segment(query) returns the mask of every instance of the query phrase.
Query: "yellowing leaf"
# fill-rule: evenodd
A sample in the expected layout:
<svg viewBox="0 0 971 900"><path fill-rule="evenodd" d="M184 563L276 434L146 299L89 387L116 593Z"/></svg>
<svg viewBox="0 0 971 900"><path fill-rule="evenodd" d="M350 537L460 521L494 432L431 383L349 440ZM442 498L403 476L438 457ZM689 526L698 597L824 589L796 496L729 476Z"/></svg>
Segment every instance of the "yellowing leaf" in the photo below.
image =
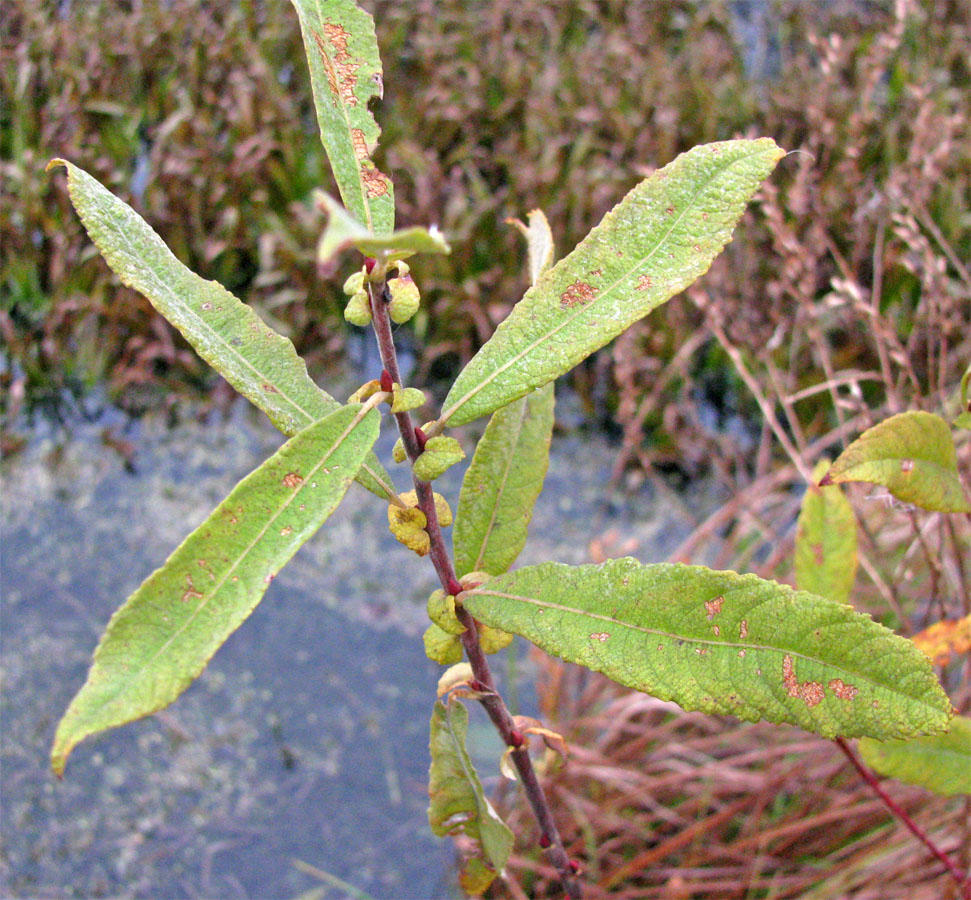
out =
<svg viewBox="0 0 971 900"><path fill-rule="evenodd" d="M920 786L945 796L971 794L971 718L955 717L951 721L948 733L902 741L898 740L882 742L867 738L861 739L858 746L864 761L880 774L895 778L906 783Z"/></svg>
<svg viewBox="0 0 971 900"><path fill-rule="evenodd" d="M911 638L916 646L936 665L947 665L953 656L968 653L971 649L971 615L958 620L945 620L937 622Z"/></svg>
<svg viewBox="0 0 971 900"><path fill-rule="evenodd" d="M446 702L439 700L434 704L430 727L429 821L433 832L438 836L464 834L477 850L463 868L467 876L462 880L466 890L482 892L505 867L513 845L513 834L489 803L467 751L468 712L460 701L451 695Z"/></svg>
<svg viewBox="0 0 971 900"><path fill-rule="evenodd" d="M952 708L930 665L914 644L847 606L758 577L677 564L642 565L633 559L616 559L597 565L571 566L549 563L515 570L461 595L462 604L477 620L528 639L547 652L600 672L625 685L680 704L684 709L793 724L827 737L867 735L883 739L944 731Z"/></svg>
<svg viewBox="0 0 971 900"><path fill-rule="evenodd" d="M202 671L214 653L255 608L277 572L318 529L339 503L377 437L380 417L374 409L364 415L360 406L343 407L294 436L274 455L240 482L215 510L131 596L113 616L99 644L86 681L58 725L52 751L52 768L61 775L70 751L85 737L155 712L173 702Z"/></svg>
<svg viewBox="0 0 971 900"><path fill-rule="evenodd" d="M857 567L857 543L856 522L852 507L837 484L819 488L814 484L809 486L804 497L797 524L795 544L795 580L798 588L842 603L849 602ZM814 481L820 479L828 468L828 461L822 460L813 472Z"/></svg>
<svg viewBox="0 0 971 900"><path fill-rule="evenodd" d="M892 416L866 431L843 452L830 469L821 484L856 482L860 481L882 485L899 499L931 511L950 512L971 512L971 508L957 474L957 458L952 436L947 424L940 416L922 411L911 411Z"/></svg>
<svg viewBox="0 0 971 900"><path fill-rule="evenodd" d="M784 154L771 139L729 141L695 147L635 187L569 255L542 274L455 381L443 405L442 420L456 426L492 412L558 377L705 273L727 242L752 195Z"/></svg>

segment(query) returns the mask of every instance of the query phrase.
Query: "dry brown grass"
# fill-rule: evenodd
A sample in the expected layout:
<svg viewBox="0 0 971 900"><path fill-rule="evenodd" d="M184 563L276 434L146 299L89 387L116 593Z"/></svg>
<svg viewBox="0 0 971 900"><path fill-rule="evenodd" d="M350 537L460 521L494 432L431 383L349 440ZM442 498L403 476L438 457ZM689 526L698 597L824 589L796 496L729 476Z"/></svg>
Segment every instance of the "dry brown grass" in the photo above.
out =
<svg viewBox="0 0 971 900"><path fill-rule="evenodd" d="M619 688L602 677L544 658L538 659L544 719L563 733L571 746L568 764L544 778L569 853L580 860L585 872L585 897L692 899L801 898L872 900L944 900L960 896L954 883L905 827L894 821L832 743L792 728L737 723L733 720L683 712L674 705ZM963 800L937 798L920 789L892 784L893 796L945 850L959 856L967 841L967 806ZM557 896L555 872L530 856L515 855L509 866L511 880L494 895ZM519 837L517 847L536 846L535 825L524 806L505 804L509 822Z"/></svg>

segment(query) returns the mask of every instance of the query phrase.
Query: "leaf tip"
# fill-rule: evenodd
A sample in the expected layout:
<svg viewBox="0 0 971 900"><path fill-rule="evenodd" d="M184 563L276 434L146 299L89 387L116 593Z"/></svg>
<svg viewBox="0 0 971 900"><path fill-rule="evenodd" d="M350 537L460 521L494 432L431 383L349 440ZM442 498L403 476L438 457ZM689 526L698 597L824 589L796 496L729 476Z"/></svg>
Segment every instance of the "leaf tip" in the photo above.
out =
<svg viewBox="0 0 971 900"><path fill-rule="evenodd" d="M45 168L45 172L49 172L53 169L62 166L67 169L68 165L68 162L62 158L57 157L50 160Z"/></svg>

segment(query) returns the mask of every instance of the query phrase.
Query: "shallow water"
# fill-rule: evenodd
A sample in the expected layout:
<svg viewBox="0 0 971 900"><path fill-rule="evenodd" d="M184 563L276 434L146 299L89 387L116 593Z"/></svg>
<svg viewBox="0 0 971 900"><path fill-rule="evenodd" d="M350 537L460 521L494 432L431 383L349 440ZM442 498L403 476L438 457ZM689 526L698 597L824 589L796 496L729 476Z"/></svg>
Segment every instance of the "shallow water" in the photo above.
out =
<svg viewBox="0 0 971 900"><path fill-rule="evenodd" d="M173 706L158 715L89 740L75 750L62 783L50 776L46 759L56 721L83 680L92 650L111 613L240 479L276 449L283 439L260 415L238 402L225 420L166 427L159 421L128 422L112 410L65 433L37 433L23 451L3 464L2 679L0 895L15 897L275 898L352 896L296 864L306 862L376 898L443 898L455 896L449 843L433 838L427 826L427 727L440 668L425 658L421 643L425 597L436 586L432 566L396 545L377 500L355 485L331 520L279 575L254 613L219 651L205 673ZM585 562L590 540L611 527L639 543L634 554L645 561L663 558L685 533L692 519L684 506L667 497L661 504L647 488L635 496L600 498L615 450L598 435L555 436L549 475L520 564L550 560ZM485 722L473 719L475 745L484 778L496 778L499 747ZM133 446L132 469L101 437L106 426ZM461 473L457 466L438 484L455 507ZM384 433L377 450L389 459L393 434Z"/></svg>

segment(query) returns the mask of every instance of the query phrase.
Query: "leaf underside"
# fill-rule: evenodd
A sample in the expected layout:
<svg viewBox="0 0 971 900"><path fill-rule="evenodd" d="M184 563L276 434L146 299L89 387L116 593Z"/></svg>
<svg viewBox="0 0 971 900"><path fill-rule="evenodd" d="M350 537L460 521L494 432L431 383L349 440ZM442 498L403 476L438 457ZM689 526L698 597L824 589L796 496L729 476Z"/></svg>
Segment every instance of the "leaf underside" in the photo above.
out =
<svg viewBox="0 0 971 900"><path fill-rule="evenodd" d="M440 837L461 832L477 846L478 854L466 862L460 877L464 887L472 893L481 893L504 867L513 846L513 834L495 811L487 799L466 748L469 717L465 706L452 695L445 701L439 700L434 704L430 727L429 820L433 833Z"/></svg>
<svg viewBox="0 0 971 900"><path fill-rule="evenodd" d="M383 94L382 70L372 17L351 0L292 0L298 15L310 72L313 95L321 137L342 198L347 209L374 234L391 232L394 225L394 200L391 180L377 169L371 157L381 131L368 107L371 100Z"/></svg>
<svg viewBox="0 0 971 900"><path fill-rule="evenodd" d="M458 426L498 409L564 373L702 275L729 240L733 230L754 192L785 153L770 139L723 142L695 147L635 187L569 255L543 274L458 377L444 402L442 420Z"/></svg>
<svg viewBox="0 0 971 900"><path fill-rule="evenodd" d="M956 717L951 720L949 733L917 738L906 741L892 741L882 742L867 738L861 739L858 747L865 762L880 774L895 778L906 783L920 786L945 796L971 794L971 718Z"/></svg>
<svg viewBox="0 0 971 900"><path fill-rule="evenodd" d="M463 479L453 535L456 572L460 577L476 570L498 575L508 570L523 548L536 499L541 491L548 465L549 448L554 420L554 387L551 383L495 412L476 448L472 462Z"/></svg>
<svg viewBox="0 0 971 900"><path fill-rule="evenodd" d="M856 521L852 506L838 485L819 487L814 484L809 486L803 500L797 524L795 544L795 582L799 589L842 603L849 603L858 563ZM827 461L821 461L814 472L814 479L820 479L828 467Z"/></svg>
<svg viewBox="0 0 971 900"><path fill-rule="evenodd" d="M235 389L261 409L278 429L289 437L340 408L341 404L313 382L290 341L267 326L257 314L220 284L199 277L180 262L151 227L135 211L86 172L65 160L54 160L67 168L69 195L87 231L107 263L125 285L141 293L182 334L201 357L218 371ZM390 477L373 455L359 473L359 482L384 499L394 490Z"/></svg>
<svg viewBox="0 0 971 900"><path fill-rule="evenodd" d="M479 621L524 636L545 651L603 673L622 684L677 703L685 709L795 725L827 737L868 735L882 740L943 731L952 709L925 656L910 642L844 605L758 577L677 564L642 565L632 558L576 567L550 563L524 568L491 580L461 597L466 608Z"/></svg>
<svg viewBox="0 0 971 900"><path fill-rule="evenodd" d="M346 406L298 433L264 463L242 480L212 513L134 593L112 617L96 651L87 679L58 726L52 751L52 767L59 776L73 747L87 736L153 713L174 701L202 671L214 653L254 609L277 572L318 529L339 503L378 435L380 416L376 409L362 415L362 406Z"/></svg>
<svg viewBox="0 0 971 900"><path fill-rule="evenodd" d="M824 483L866 482L885 486L896 498L930 511L949 512L971 512L971 504L966 497L957 472L957 458L952 436L946 421L936 414L920 411L911 411L892 416L866 431L841 454L824 478Z"/></svg>

